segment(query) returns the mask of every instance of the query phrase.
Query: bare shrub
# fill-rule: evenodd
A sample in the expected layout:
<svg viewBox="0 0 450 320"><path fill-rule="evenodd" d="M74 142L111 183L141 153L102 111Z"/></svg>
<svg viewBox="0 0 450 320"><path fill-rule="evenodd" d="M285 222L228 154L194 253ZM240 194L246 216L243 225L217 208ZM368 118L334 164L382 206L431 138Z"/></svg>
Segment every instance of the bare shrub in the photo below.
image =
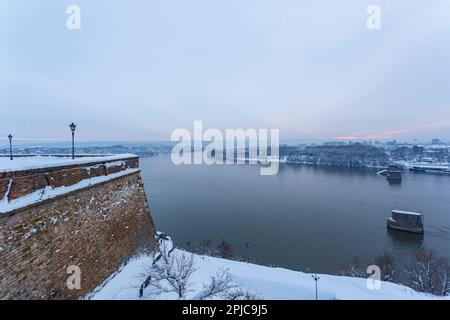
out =
<svg viewBox="0 0 450 320"><path fill-rule="evenodd" d="M381 280L384 281L394 282L394 276L395 258L392 254L388 253L385 252L377 257L374 262L374 264L378 266L380 268L381 274Z"/></svg>
<svg viewBox="0 0 450 320"><path fill-rule="evenodd" d="M216 246L218 247L213 247L213 242L209 239L200 242L199 246L195 249L195 252L202 255L225 258L226 259L231 259L233 256L233 249L231 243L227 242L228 241L223 240Z"/></svg>
<svg viewBox="0 0 450 320"><path fill-rule="evenodd" d="M217 247L217 252L218 256L222 258L229 259L233 257L233 249L231 243L228 242L224 240L223 239Z"/></svg>
<svg viewBox="0 0 450 320"><path fill-rule="evenodd" d="M416 253L414 264L405 271L409 277L409 285L418 291L442 296L450 294L450 265L448 259L438 257L435 251L431 249L423 249Z"/></svg>
<svg viewBox="0 0 450 320"><path fill-rule="evenodd" d="M417 291L440 296L450 295L450 264L449 260L438 256L434 250L430 249L423 249L415 253L413 264L403 271L408 275L409 279L405 284L411 287ZM386 281L395 282L395 257L389 253L384 253L375 258L373 264L379 266L381 273L381 280ZM351 263L338 273L339 275L364 278L367 278L366 266L362 264L359 257L354 257Z"/></svg>
<svg viewBox="0 0 450 320"><path fill-rule="evenodd" d="M446 296L450 295L450 263L448 259L444 258L440 258L438 262L439 267L437 268L441 271L438 272L438 292L437 290L438 295Z"/></svg>
<svg viewBox="0 0 450 320"><path fill-rule="evenodd" d="M161 259L150 266L146 266L146 279L149 283L149 285L157 289L160 293L165 292L175 292L180 299L184 298L189 291L190 293L190 278L196 269L194 265L193 255L182 252L178 254L171 254L171 250L167 250L167 246L163 244L160 246L161 250Z"/></svg>
<svg viewBox="0 0 450 320"><path fill-rule="evenodd" d="M353 258L351 263L343 269L340 273L340 275L354 277L367 278L366 267L365 267L361 264L360 257L357 256Z"/></svg>
<svg viewBox="0 0 450 320"><path fill-rule="evenodd" d="M263 300L263 296L261 294L247 290L241 289L237 289L227 293L224 298L226 299L224 300Z"/></svg>
<svg viewBox="0 0 450 320"><path fill-rule="evenodd" d="M203 290L197 294L196 299L204 300L220 296L224 296L232 289L236 287L232 282L232 276L227 268L224 270L219 270L215 275L211 276L208 283L203 285Z"/></svg>
<svg viewBox="0 0 450 320"><path fill-rule="evenodd" d="M214 256L218 255L217 254L217 251L213 246L211 238L206 240L202 240L199 245L195 250L195 252L201 255Z"/></svg>

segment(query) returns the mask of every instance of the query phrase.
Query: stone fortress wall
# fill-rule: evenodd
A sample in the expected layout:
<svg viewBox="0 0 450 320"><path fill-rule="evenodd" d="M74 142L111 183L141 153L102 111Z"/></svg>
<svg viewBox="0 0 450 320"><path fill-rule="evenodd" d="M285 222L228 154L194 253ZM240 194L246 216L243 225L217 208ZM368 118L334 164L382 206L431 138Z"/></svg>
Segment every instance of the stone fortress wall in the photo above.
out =
<svg viewBox="0 0 450 320"><path fill-rule="evenodd" d="M81 157L79 163L59 166L0 172L0 202L11 204L36 195L67 190L31 203L21 207L14 207L9 211L0 212L0 299L77 299L85 297L113 274L132 257L156 250L155 229L148 205L139 169L139 157L127 155L123 158L99 157L96 161L83 162ZM80 272L80 288L69 288L66 282L78 274L77 267Z"/></svg>

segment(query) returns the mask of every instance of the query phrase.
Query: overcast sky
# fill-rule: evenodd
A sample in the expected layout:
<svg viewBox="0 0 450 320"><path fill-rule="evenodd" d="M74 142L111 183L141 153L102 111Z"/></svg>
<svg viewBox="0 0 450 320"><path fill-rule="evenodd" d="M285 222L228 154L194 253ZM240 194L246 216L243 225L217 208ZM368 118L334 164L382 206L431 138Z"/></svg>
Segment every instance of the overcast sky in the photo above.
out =
<svg viewBox="0 0 450 320"><path fill-rule="evenodd" d="M77 135L80 140L169 140L171 132L178 127L192 129L194 120L203 120L205 128L278 128L282 139L313 139L352 138L379 139L450 138L450 0L423 1L399 0L378 1L258 0L74 0L70 1L0 0L0 137L11 133L21 139L66 139L69 123L74 120L78 125ZM381 30L370 30L366 28L367 6L377 4L381 9ZM66 9L71 3L81 7L81 30L68 30Z"/></svg>

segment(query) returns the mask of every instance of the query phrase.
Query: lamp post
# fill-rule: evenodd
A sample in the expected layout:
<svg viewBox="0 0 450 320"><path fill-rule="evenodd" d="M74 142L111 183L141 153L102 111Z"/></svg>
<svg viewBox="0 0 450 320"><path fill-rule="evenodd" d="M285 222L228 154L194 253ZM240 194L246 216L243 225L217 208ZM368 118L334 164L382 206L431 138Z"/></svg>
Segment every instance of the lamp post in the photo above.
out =
<svg viewBox="0 0 450 320"><path fill-rule="evenodd" d="M245 245L247 258L248 262L250 260L249 256L250 242L245 242L244 247Z"/></svg>
<svg viewBox="0 0 450 320"><path fill-rule="evenodd" d="M12 147L12 139L13 137L10 133L8 136L10 147L10 160L13 160Z"/></svg>
<svg viewBox="0 0 450 320"><path fill-rule="evenodd" d="M316 274L312 275L312 276L315 281L315 295L317 301L318 299L318 290L317 283L320 278L320 277L317 276L317 274Z"/></svg>
<svg viewBox="0 0 450 320"><path fill-rule="evenodd" d="M72 135L72 159L76 158L75 157L74 139L75 129L76 131L76 126L73 122L69 125Z"/></svg>

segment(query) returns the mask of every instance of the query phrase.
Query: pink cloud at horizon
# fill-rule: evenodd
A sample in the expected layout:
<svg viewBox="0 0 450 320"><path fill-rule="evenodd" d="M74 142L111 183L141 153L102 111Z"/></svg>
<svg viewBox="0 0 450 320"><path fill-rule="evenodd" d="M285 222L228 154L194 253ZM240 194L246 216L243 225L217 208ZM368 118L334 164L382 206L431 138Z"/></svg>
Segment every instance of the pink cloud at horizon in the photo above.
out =
<svg viewBox="0 0 450 320"><path fill-rule="evenodd" d="M422 131L428 129L434 128L438 128L450 126L450 121L443 121L439 122L435 122L422 125L414 128L400 129L392 130L381 132L365 135L347 135L335 137L335 139L340 140L365 140L390 139L399 138L402 134L411 133L417 131Z"/></svg>

